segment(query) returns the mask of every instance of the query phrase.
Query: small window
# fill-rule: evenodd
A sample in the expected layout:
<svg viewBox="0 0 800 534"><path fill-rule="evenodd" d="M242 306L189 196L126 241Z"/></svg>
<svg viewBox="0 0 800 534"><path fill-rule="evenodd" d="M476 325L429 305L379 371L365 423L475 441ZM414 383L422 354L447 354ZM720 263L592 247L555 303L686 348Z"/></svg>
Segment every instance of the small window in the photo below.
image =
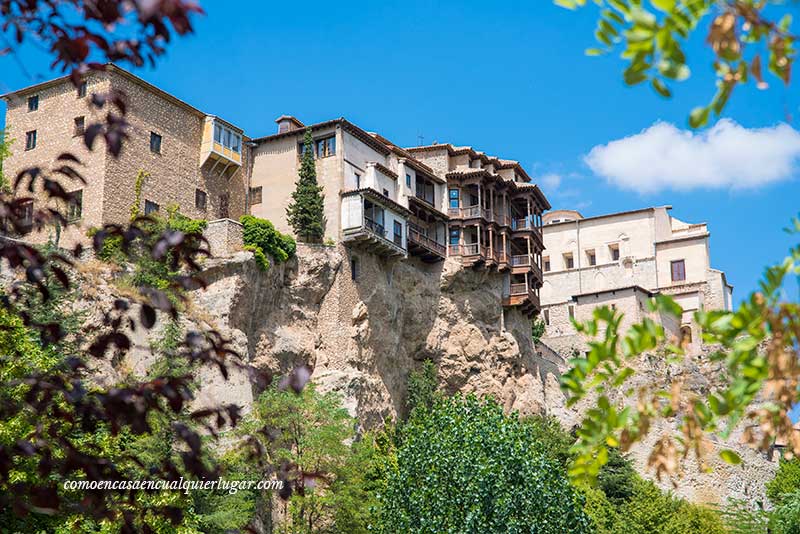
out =
<svg viewBox="0 0 800 534"><path fill-rule="evenodd" d="M544 272L549 272L551 269L550 261L549 257L543 259L543 268Z"/></svg>
<svg viewBox="0 0 800 534"><path fill-rule="evenodd" d="M38 110L39 104L39 98L38 94L33 96L29 97L27 101L28 107L28 111L31 112Z"/></svg>
<svg viewBox="0 0 800 534"><path fill-rule="evenodd" d="M570 319L574 319L575 317L575 312L574 305L569 305L568 307L569 317Z"/></svg>
<svg viewBox="0 0 800 534"><path fill-rule="evenodd" d="M680 328L681 336L681 345L690 344L693 342L691 326L685 325Z"/></svg>
<svg viewBox="0 0 800 534"><path fill-rule="evenodd" d="M223 130L222 126L218 124L214 124L214 142L220 144L222 144Z"/></svg>
<svg viewBox="0 0 800 534"><path fill-rule="evenodd" d="M671 261L671 277L672 281L683 281L686 279L685 268L685 260L679 260Z"/></svg>
<svg viewBox="0 0 800 534"><path fill-rule="evenodd" d="M357 257L352 257L350 261L351 279L353 280L357 280L359 272L359 262Z"/></svg>
<svg viewBox="0 0 800 534"><path fill-rule="evenodd" d="M35 148L37 144L37 130L26 132L26 141L25 150L31 150Z"/></svg>
<svg viewBox="0 0 800 534"><path fill-rule="evenodd" d="M402 224L398 221L394 221L393 227L394 231L394 243L402 248Z"/></svg>
<svg viewBox="0 0 800 534"><path fill-rule="evenodd" d="M620 251L618 243L613 245L609 245L610 253L612 261L618 261L620 258Z"/></svg>
<svg viewBox="0 0 800 534"><path fill-rule="evenodd" d="M160 208L159 204L155 202L149 200L145 200L145 207L144 214L147 215L153 214L158 212Z"/></svg>
<svg viewBox="0 0 800 534"><path fill-rule="evenodd" d="M76 221L82 218L82 197L83 189L69 193L68 205L67 210L67 216L69 221Z"/></svg>
<svg viewBox="0 0 800 534"><path fill-rule="evenodd" d="M566 269L573 269L574 267L574 259L572 255L573 254L565 254L564 257L564 264Z"/></svg>
<svg viewBox="0 0 800 534"><path fill-rule="evenodd" d="M161 154L162 136L151 131L150 140L150 152L157 154Z"/></svg>
<svg viewBox="0 0 800 534"><path fill-rule="evenodd" d="M361 180L361 178L360 174L356 173L355 174L355 179L356 189L360 189L361 185L360 178Z"/></svg>
<svg viewBox="0 0 800 534"><path fill-rule="evenodd" d="M233 135L232 133L232 142L231 147L232 151L238 154L241 150L241 139L239 135L234 133Z"/></svg>
<svg viewBox="0 0 800 534"><path fill-rule="evenodd" d="M459 195L460 193L458 189L449 189L449 207L452 209L457 209L459 206Z"/></svg>
<svg viewBox="0 0 800 534"><path fill-rule="evenodd" d="M73 136L77 137L83 135L85 131L85 117L81 116L74 119L74 123Z"/></svg>
<svg viewBox="0 0 800 534"><path fill-rule="evenodd" d="M458 228L451 228L449 232L449 241L450 245L458 245L460 240L460 229Z"/></svg>
<svg viewBox="0 0 800 534"><path fill-rule="evenodd" d="M406 174L406 185L409 189L411 186L411 176L410 174Z"/></svg>
<svg viewBox="0 0 800 534"><path fill-rule="evenodd" d="M389 197L389 193L388 189L385 189L384 187L383 191L383 195L387 197Z"/></svg>
<svg viewBox="0 0 800 534"><path fill-rule="evenodd" d="M77 89L77 96L78 98L82 98L86 96L87 92L87 83L83 80L79 85Z"/></svg>
<svg viewBox="0 0 800 534"><path fill-rule="evenodd" d="M33 224L33 220L34 206L33 201L26 201L22 206L22 212L21 217L20 224L23 228L23 231L28 231Z"/></svg>
<svg viewBox="0 0 800 534"><path fill-rule="evenodd" d="M545 325L549 326L550 324L550 317L549 310L545 310L544 309L543 314Z"/></svg>
<svg viewBox="0 0 800 534"><path fill-rule="evenodd" d="M595 266L596 264L596 255L594 250L587 250L586 253L587 258L589 266Z"/></svg>
<svg viewBox="0 0 800 534"><path fill-rule="evenodd" d="M207 207L207 193L204 191L196 188L195 193L195 205L197 209L201 210L205 210Z"/></svg>
<svg viewBox="0 0 800 534"><path fill-rule="evenodd" d="M335 154L335 138L334 136L321 139L317 140L315 143L316 154L318 158L321 158L331 156Z"/></svg>
<svg viewBox="0 0 800 534"><path fill-rule="evenodd" d="M257 187L251 187L250 189L251 205L261 204L263 200L262 198L263 186L259 186Z"/></svg>

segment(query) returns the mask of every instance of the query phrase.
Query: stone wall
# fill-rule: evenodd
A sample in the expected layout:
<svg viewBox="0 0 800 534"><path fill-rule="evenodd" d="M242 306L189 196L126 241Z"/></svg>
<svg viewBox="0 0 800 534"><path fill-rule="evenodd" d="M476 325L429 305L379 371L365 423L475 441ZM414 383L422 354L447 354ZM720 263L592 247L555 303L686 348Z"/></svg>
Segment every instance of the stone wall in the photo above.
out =
<svg viewBox="0 0 800 534"><path fill-rule="evenodd" d="M212 257L229 257L242 250L244 245L243 240L243 231L242 226L239 222L229 219L218 219L209 222L207 227L203 234L207 241Z"/></svg>

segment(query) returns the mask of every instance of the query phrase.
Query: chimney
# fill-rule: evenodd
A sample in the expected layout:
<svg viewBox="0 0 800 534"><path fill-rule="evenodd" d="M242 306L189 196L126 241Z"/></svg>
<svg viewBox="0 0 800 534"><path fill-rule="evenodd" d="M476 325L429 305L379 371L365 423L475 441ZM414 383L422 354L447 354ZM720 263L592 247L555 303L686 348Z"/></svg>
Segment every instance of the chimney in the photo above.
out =
<svg viewBox="0 0 800 534"><path fill-rule="evenodd" d="M283 115L278 118L274 121L278 124L278 133L282 133L299 129L305 127L305 125L293 116Z"/></svg>

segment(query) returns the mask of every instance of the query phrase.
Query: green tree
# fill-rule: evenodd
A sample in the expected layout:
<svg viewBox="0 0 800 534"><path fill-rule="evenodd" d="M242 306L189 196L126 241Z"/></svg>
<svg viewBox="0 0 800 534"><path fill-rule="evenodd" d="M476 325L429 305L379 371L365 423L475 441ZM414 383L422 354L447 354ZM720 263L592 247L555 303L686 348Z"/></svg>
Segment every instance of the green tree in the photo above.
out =
<svg viewBox="0 0 800 534"><path fill-rule="evenodd" d="M752 81L761 89L768 87L762 72L765 68L782 82L788 85L795 56L795 42L798 37L791 32L792 15L784 0L651 0L647 3L637 0L593 0L600 10L595 36L601 47L587 50L588 55L606 54L621 45L623 59L628 62L623 78L626 84L633 85L649 82L656 92L668 99L672 94L668 84L689 79L690 70L683 46L705 18L709 21L706 41L716 57L712 67L717 75L717 91L708 105L695 108L689 116L689 123L693 128L706 124L712 112L719 117L736 86ZM554 0L556 4L572 9L586 5L588 0Z"/></svg>
<svg viewBox="0 0 800 534"><path fill-rule="evenodd" d="M537 448L549 458L559 463L562 468L566 468L571 458L570 449L574 442L574 437L565 431L557 418L550 416L533 415L522 419L522 424L526 426L537 444Z"/></svg>
<svg viewBox="0 0 800 534"><path fill-rule="evenodd" d="M406 404L409 416L416 409L427 410L431 408L438 397L438 371L436 366L432 360L428 359L423 362L422 369L418 370L413 370L409 373L407 381L407 397Z"/></svg>
<svg viewBox="0 0 800 534"><path fill-rule="evenodd" d="M473 396L438 399L432 409L411 418L401 431L396 470L389 475L386 492L381 495L381 530L387 533L409 532L424 533L454 532L465 533L518 533L531 531L531 525L537 525L539 534L589 533L589 521L582 510L582 500L570 485L558 465L540 452L529 428L514 414L507 416L499 405L492 400L480 401Z"/></svg>
<svg viewBox="0 0 800 534"><path fill-rule="evenodd" d="M539 343L541 338L545 333L546 327L544 320L540 318L537 318L532 321L531 329L533 342L535 343Z"/></svg>
<svg viewBox="0 0 800 534"><path fill-rule="evenodd" d="M792 494L784 496L780 506L776 507L771 515L769 523L771 534L800 534L800 489Z"/></svg>
<svg viewBox="0 0 800 534"><path fill-rule="evenodd" d="M13 141L9 138L6 130L0 130L0 192L7 193L11 191L10 182L3 172L3 164L6 159L11 156L10 148Z"/></svg>
<svg viewBox="0 0 800 534"><path fill-rule="evenodd" d="M609 450L609 460L600 471L598 477L598 486L612 503L619 505L631 499L635 491L635 487L638 477L629 460L622 455L616 447Z"/></svg>
<svg viewBox="0 0 800 534"><path fill-rule="evenodd" d="M323 239L325 228L323 188L317 182L312 131L309 127L306 131L304 139L304 149L301 159L301 164L295 190L292 194L292 200L287 208L287 218L295 233L301 241L313 243L321 243Z"/></svg>

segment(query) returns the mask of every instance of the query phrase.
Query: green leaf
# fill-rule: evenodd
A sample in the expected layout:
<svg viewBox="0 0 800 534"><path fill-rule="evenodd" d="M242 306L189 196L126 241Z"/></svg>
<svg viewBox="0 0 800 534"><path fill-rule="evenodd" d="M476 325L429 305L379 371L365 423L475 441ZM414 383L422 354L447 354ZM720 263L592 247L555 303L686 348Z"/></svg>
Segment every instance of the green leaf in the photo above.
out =
<svg viewBox="0 0 800 534"><path fill-rule="evenodd" d="M669 13L673 11L675 7L676 1L674 0L651 0L651 3L657 8L664 12Z"/></svg>
<svg viewBox="0 0 800 534"><path fill-rule="evenodd" d="M698 128L707 124L710 112L710 108L706 107L698 107L693 109L689 117L689 124L691 128Z"/></svg>
<svg viewBox="0 0 800 534"><path fill-rule="evenodd" d="M720 451L720 457L727 463L733 465L739 465L742 461L741 457L735 452L726 448L725 450Z"/></svg>
<svg viewBox="0 0 800 534"><path fill-rule="evenodd" d="M595 48L589 48L585 50L585 54L588 56L597 56L605 54L605 51L601 49Z"/></svg>
<svg viewBox="0 0 800 534"><path fill-rule="evenodd" d="M653 78L651 81L652 86L659 94L665 98L669 98L672 96L671 92L665 84L661 80L657 78Z"/></svg>

